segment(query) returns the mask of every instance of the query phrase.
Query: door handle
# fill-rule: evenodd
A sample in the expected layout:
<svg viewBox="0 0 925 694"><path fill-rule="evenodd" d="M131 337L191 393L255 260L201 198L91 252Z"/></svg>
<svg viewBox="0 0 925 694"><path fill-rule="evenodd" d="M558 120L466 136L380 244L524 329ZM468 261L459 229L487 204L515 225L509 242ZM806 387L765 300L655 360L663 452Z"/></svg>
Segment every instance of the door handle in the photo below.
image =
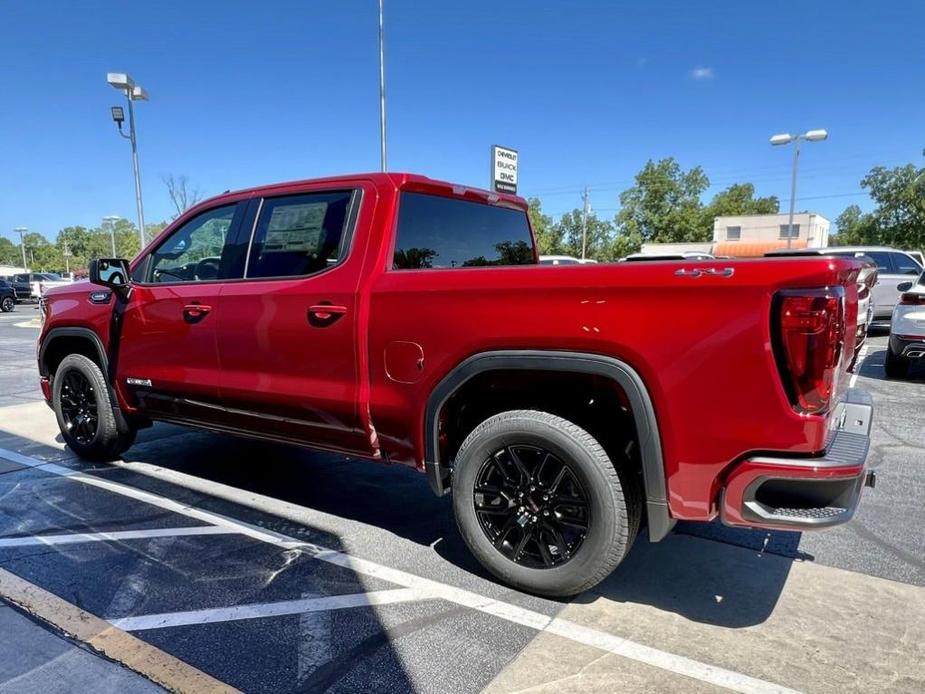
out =
<svg viewBox="0 0 925 694"><path fill-rule="evenodd" d="M183 311L184 320L188 323L192 324L201 321L212 310L210 306L195 301L184 306Z"/></svg>
<svg viewBox="0 0 925 694"><path fill-rule="evenodd" d="M347 312L347 307L342 305L335 305L330 303L323 302L308 307L308 322L315 327L326 327L332 324Z"/></svg>

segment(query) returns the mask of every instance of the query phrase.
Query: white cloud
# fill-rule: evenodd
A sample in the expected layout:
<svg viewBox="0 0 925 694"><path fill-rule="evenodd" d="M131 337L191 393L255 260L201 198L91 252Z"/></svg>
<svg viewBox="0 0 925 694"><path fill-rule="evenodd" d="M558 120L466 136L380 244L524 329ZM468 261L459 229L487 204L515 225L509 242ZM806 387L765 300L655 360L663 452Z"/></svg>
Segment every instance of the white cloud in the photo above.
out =
<svg viewBox="0 0 925 694"><path fill-rule="evenodd" d="M696 67L691 71L691 75L692 79L697 80L712 80L715 76L712 67Z"/></svg>

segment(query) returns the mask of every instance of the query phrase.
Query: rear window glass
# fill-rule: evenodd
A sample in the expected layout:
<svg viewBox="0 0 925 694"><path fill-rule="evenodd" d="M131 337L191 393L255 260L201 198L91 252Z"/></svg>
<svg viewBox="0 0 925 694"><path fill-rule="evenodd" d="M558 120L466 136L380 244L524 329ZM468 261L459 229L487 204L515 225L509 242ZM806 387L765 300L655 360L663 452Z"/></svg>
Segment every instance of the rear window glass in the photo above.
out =
<svg viewBox="0 0 925 694"><path fill-rule="evenodd" d="M438 269L535 264L533 245L525 211L462 200L416 193L401 193L396 246L393 262L394 269Z"/></svg>

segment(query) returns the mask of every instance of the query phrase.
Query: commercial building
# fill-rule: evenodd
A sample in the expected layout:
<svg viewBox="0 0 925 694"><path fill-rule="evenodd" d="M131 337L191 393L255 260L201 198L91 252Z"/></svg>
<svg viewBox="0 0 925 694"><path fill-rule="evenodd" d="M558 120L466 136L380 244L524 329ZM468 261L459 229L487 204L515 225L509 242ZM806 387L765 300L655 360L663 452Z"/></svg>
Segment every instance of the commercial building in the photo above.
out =
<svg viewBox="0 0 925 694"><path fill-rule="evenodd" d="M770 214L716 217L714 221L713 238L713 247L715 255L742 256L759 256L771 250L788 246L788 224L789 218L787 214ZM790 230L790 246L795 248L820 247L828 247L830 221L817 213L805 212L794 215L792 232Z"/></svg>

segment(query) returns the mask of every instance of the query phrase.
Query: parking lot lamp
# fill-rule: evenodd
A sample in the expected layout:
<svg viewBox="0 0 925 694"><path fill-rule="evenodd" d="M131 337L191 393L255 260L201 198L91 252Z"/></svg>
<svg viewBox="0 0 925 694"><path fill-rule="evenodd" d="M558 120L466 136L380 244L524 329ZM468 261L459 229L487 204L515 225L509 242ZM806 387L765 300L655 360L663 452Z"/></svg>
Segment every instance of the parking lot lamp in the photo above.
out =
<svg viewBox="0 0 925 694"><path fill-rule="evenodd" d="M115 215L104 216L102 220L105 226L108 227L111 236L112 256L114 258L118 257L117 255L115 235L115 223L123 219L119 216Z"/></svg>
<svg viewBox="0 0 925 694"><path fill-rule="evenodd" d="M20 234L23 268L25 272L29 269L26 260L26 255L24 241L24 235L28 232L28 228L24 227L15 227L14 232Z"/></svg>
<svg viewBox="0 0 925 694"><path fill-rule="evenodd" d="M148 95L145 89L135 84L132 78L124 73L107 73L107 82L115 88L125 94L128 108L129 135L125 135L122 131L122 123L124 119L124 113L120 107L112 107L111 112L112 116L118 127L120 134L131 141L133 167L140 246L143 250L145 243L145 231L142 194L133 103L137 101L148 101Z"/></svg>
<svg viewBox="0 0 925 694"><path fill-rule="evenodd" d="M815 129L795 136L787 133L774 135L770 139L771 146L780 146L794 142L794 148L791 183L791 191L787 232L787 248L791 247L793 233L793 221L795 206L796 189L800 144L801 139L813 142L825 140L827 136L827 131L823 129Z"/></svg>

